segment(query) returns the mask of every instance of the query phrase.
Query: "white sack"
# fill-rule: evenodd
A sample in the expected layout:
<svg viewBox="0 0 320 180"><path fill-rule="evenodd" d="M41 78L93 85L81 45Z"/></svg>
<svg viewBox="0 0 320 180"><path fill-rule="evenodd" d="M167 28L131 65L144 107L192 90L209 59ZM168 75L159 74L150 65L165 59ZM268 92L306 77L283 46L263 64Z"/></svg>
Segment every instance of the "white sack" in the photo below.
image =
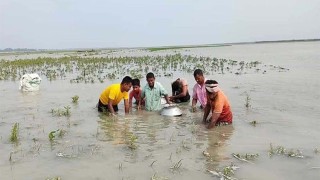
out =
<svg viewBox="0 0 320 180"><path fill-rule="evenodd" d="M19 89L21 89L23 91L37 91L39 90L40 82L41 84L41 79L38 74L34 73L36 74L26 74L21 77L20 81L20 85Z"/></svg>

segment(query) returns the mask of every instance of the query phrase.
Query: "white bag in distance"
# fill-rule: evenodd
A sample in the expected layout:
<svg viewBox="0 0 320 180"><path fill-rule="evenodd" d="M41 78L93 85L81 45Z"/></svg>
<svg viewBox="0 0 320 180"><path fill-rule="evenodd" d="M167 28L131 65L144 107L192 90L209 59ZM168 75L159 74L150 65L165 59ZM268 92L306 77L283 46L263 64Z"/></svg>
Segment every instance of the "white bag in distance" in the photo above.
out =
<svg viewBox="0 0 320 180"><path fill-rule="evenodd" d="M26 74L21 77L20 81L20 85L19 89L21 89L23 91L37 91L39 90L40 82L41 84L41 79L38 74L34 73L35 74Z"/></svg>

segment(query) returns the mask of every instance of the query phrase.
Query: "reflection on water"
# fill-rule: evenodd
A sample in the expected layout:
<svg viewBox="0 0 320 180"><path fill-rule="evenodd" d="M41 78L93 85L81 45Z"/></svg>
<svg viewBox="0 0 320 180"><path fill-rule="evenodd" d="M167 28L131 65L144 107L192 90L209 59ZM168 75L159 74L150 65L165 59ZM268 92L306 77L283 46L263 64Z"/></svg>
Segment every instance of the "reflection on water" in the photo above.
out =
<svg viewBox="0 0 320 180"><path fill-rule="evenodd" d="M219 165L221 161L225 161L230 159L230 155L226 154L226 150L228 147L229 143L228 141L231 137L233 133L234 129L233 125L231 124L232 125L218 126L214 127L214 129L210 130L207 132L208 146L206 150L209 156L208 157L207 169L213 170L217 168Z"/></svg>

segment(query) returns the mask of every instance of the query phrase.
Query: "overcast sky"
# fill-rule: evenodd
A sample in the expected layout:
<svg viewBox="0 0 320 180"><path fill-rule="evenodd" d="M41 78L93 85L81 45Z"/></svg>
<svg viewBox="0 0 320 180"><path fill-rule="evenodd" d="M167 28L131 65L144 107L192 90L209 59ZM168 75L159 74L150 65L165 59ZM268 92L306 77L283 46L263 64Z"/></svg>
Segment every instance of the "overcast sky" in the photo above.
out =
<svg viewBox="0 0 320 180"><path fill-rule="evenodd" d="M270 0L266 1L258 0L85 0L0 0L0 49L7 48L39 48L52 49L75 48L134 47L176 45L183 45L240 42L274 40L320 38L320 0Z"/></svg>

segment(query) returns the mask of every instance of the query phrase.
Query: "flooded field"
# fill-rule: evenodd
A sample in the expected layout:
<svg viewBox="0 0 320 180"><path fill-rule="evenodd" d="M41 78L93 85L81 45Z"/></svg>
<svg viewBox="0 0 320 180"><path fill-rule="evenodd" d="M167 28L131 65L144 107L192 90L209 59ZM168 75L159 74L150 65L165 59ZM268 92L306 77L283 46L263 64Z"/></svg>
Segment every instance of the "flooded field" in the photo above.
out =
<svg viewBox="0 0 320 180"><path fill-rule="evenodd" d="M143 49L102 50L91 52L56 52L44 53L0 54L0 138L0 179L31 179L35 180L54 179L117 179L121 180L162 179L204 180L225 178L254 180L259 179L294 179L320 179L320 110L320 81L320 42L301 42L299 43L280 43L254 44L167 50L153 52ZM148 72L154 72L157 80L162 83L167 90L171 92L170 83L179 77L187 79L191 94L194 83L193 72L196 68L204 69L206 79L216 79L230 101L234 117L232 125L218 127L208 130L202 123L202 112L199 108L195 113L191 112L191 103L179 105L183 112L182 117L170 117L160 116L158 112L149 112L133 110L129 115L124 115L122 102L119 106L119 115L115 118L99 113L95 107L100 94L104 88L113 83L119 83L125 75L140 78L143 87L146 83L145 76ZM42 79L39 92L22 92L18 89L21 75L32 72L38 73ZM79 96L78 101L72 102L74 96Z"/></svg>

